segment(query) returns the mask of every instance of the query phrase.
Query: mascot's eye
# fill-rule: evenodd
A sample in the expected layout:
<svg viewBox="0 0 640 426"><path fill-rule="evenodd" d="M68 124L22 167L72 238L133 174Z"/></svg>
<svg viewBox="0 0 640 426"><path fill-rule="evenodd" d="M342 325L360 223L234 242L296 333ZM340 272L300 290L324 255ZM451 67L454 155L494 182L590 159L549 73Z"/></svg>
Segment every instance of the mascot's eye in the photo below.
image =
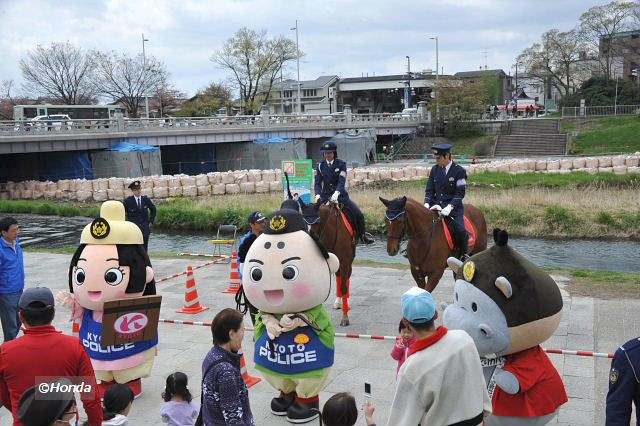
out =
<svg viewBox="0 0 640 426"><path fill-rule="evenodd" d="M459 300L457 291L455 294L455 300L458 301Z"/></svg>
<svg viewBox="0 0 640 426"><path fill-rule="evenodd" d="M110 268L105 272L104 277L106 283L113 286L118 285L123 279L124 275L122 271L120 269L116 268Z"/></svg>
<svg viewBox="0 0 640 426"><path fill-rule="evenodd" d="M474 313L475 312L477 311L477 305L474 301L471 306L471 307Z"/></svg>
<svg viewBox="0 0 640 426"><path fill-rule="evenodd" d="M298 269L294 266L293 265L289 265L284 268L282 272L282 275L284 279L289 281L293 280L297 277L299 273Z"/></svg>
<svg viewBox="0 0 640 426"><path fill-rule="evenodd" d="M75 282L77 285L81 285L84 283L85 279L85 271L81 268L77 268L74 273L74 278Z"/></svg>
<svg viewBox="0 0 640 426"><path fill-rule="evenodd" d="M251 268L250 273L250 274L252 281L257 282L261 280L263 273L262 275L262 271L259 267L255 266Z"/></svg>

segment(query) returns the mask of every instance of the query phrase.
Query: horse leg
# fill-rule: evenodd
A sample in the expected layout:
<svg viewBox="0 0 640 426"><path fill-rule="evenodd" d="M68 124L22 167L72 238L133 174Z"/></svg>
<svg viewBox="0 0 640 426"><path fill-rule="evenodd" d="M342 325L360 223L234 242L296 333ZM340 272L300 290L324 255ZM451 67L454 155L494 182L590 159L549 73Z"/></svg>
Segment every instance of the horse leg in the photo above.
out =
<svg viewBox="0 0 640 426"><path fill-rule="evenodd" d="M438 284L444 273L444 268L443 268L436 271L428 276L428 280L426 284L426 290L430 292L431 292L435 289Z"/></svg>
<svg viewBox="0 0 640 426"><path fill-rule="evenodd" d="M342 317L340 325L342 326L346 326L350 325L349 316L348 318L348 313L350 309L349 302L349 296L350 278L347 278L343 281L346 282L347 289L346 293L342 295Z"/></svg>
<svg viewBox="0 0 640 426"><path fill-rule="evenodd" d="M426 277L422 275L417 267L411 267L411 273L415 281L419 288L425 289L426 285L425 278Z"/></svg>
<svg viewBox="0 0 640 426"><path fill-rule="evenodd" d="M350 308L349 306L350 286L350 271L341 271L337 277L337 295L341 301L340 307L342 310L341 326L348 326L350 322L349 321L348 312Z"/></svg>

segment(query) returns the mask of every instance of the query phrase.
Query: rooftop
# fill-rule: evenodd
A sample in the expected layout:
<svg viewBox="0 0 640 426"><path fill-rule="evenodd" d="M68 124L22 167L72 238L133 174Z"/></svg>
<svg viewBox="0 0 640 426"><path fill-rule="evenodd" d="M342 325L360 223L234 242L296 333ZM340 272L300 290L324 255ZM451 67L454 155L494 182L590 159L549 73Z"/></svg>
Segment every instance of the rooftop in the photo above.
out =
<svg viewBox="0 0 640 426"><path fill-rule="evenodd" d="M367 82L390 81L402 81L406 79L406 74L400 75L388 75L372 76L362 77L344 78L340 80L340 83L354 83ZM435 74L429 74L413 73L412 80L419 79L434 79L436 78Z"/></svg>
<svg viewBox="0 0 640 426"><path fill-rule="evenodd" d="M301 89L314 89L323 88L329 84L333 81L338 79L338 76L334 75L328 76L321 76L313 80L300 81ZM278 80L274 81L273 90L279 90L282 88L285 90L297 90L297 81L292 79L287 79L281 82Z"/></svg>
<svg viewBox="0 0 640 426"><path fill-rule="evenodd" d="M484 70L470 71L458 72L453 75L456 77L462 78L479 77L485 75L502 75L506 76L507 74L501 69L493 69L491 70Z"/></svg>

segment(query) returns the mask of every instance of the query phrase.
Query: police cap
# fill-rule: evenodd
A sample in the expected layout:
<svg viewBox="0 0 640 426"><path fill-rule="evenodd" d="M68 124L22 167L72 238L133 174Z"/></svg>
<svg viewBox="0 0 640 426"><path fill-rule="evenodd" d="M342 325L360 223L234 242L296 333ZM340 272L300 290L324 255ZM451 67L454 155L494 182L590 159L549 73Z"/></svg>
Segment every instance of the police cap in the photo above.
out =
<svg viewBox="0 0 640 426"><path fill-rule="evenodd" d="M438 144L436 144L431 146L431 150L432 150L434 154L445 155L445 154L449 154L453 146L452 144L442 143Z"/></svg>
<svg viewBox="0 0 640 426"><path fill-rule="evenodd" d="M327 151L337 151L337 146L335 142L331 141L327 141L322 144L321 149L322 152Z"/></svg>
<svg viewBox="0 0 640 426"><path fill-rule="evenodd" d="M128 188L132 190L137 190L141 188L141 182L138 180L136 180L129 184Z"/></svg>
<svg viewBox="0 0 640 426"><path fill-rule="evenodd" d="M307 230L307 225L302 215L297 211L285 208L275 212L267 218L267 225L264 234L280 234L291 233L302 230L306 232Z"/></svg>

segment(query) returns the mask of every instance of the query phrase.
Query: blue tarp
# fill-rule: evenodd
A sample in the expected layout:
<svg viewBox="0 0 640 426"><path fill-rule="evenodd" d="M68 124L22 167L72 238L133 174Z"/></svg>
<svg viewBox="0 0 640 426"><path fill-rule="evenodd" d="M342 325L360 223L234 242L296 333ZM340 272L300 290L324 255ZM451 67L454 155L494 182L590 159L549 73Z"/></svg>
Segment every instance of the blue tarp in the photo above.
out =
<svg viewBox="0 0 640 426"><path fill-rule="evenodd" d="M143 145L126 142L121 142L106 149L106 150L110 151L123 152L152 152L160 150L160 148L155 146Z"/></svg>
<svg viewBox="0 0 640 426"><path fill-rule="evenodd" d="M275 137L265 138L260 138L253 141L254 143L259 144L265 144L284 143L291 142L291 138L285 138L277 136L273 136Z"/></svg>

